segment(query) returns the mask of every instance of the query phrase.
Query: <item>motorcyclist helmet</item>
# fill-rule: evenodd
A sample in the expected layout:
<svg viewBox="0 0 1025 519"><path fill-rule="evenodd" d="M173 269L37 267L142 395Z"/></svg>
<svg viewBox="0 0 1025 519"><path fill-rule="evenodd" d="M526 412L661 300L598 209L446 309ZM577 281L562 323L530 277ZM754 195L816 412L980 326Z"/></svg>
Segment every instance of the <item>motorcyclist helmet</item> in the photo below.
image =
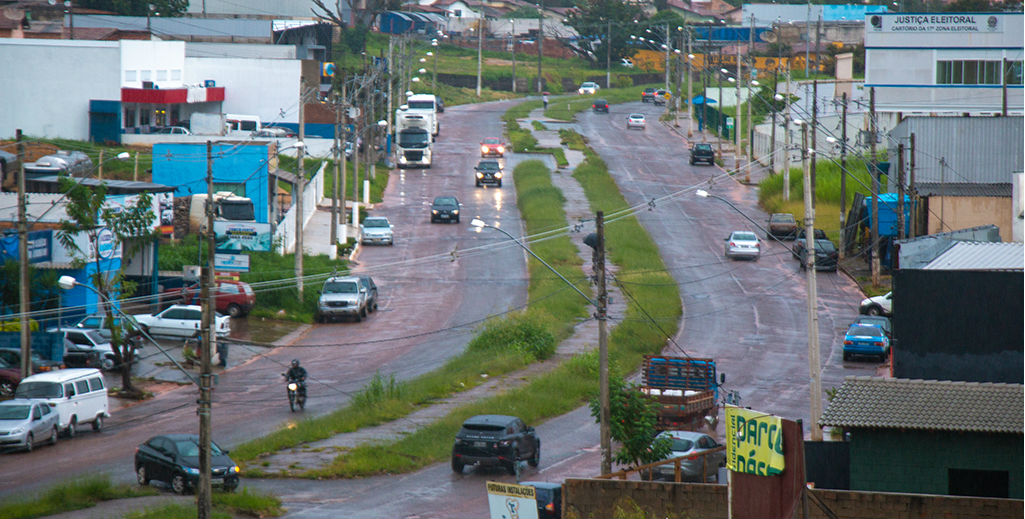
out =
<svg viewBox="0 0 1025 519"><path fill-rule="evenodd" d="M294 368L298 368L300 365L300 361L297 359L293 359L291 362L291 367Z"/></svg>

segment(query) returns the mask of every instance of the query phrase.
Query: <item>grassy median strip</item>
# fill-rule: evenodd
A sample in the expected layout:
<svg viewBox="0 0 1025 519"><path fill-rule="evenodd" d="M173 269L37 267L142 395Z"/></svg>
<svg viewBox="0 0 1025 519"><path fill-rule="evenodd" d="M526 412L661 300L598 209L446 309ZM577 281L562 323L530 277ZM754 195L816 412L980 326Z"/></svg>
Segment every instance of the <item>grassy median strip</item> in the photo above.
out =
<svg viewBox="0 0 1025 519"><path fill-rule="evenodd" d="M605 99L609 104L613 104L639 100L641 91L646 87L658 87L658 84L651 84L617 88L602 89L593 95L553 99L544 114L550 118L565 121L572 121L578 112L590 109L595 99Z"/></svg>
<svg viewBox="0 0 1025 519"><path fill-rule="evenodd" d="M127 485L113 485L107 477L85 479L57 485L37 496L26 500L6 500L0 504L0 517L25 519L52 515L92 507L101 502L110 500L158 495L156 489Z"/></svg>

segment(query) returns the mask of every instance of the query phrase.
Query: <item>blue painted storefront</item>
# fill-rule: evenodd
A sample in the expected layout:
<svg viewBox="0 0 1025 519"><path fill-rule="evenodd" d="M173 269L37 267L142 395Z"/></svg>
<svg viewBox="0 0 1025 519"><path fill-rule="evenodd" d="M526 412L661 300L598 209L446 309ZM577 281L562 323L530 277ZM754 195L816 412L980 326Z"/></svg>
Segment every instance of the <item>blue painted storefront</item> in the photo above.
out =
<svg viewBox="0 0 1025 519"><path fill-rule="evenodd" d="M268 171L269 145L254 143L250 144L214 144L212 148L213 159L212 166L215 189L222 189L227 184L244 184L244 195L253 201L256 221L262 223L268 223ZM174 197L183 197L207 192L206 174L207 170L206 143L162 143L153 145L153 182L175 187Z"/></svg>

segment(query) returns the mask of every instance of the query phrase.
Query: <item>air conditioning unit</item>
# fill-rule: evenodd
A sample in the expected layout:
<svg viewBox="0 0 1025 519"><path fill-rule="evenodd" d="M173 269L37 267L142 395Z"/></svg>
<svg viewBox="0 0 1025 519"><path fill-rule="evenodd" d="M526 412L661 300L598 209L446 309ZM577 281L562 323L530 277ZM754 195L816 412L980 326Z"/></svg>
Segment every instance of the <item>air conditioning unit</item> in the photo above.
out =
<svg viewBox="0 0 1025 519"><path fill-rule="evenodd" d="M142 84L142 88L145 89L150 89L154 88L153 82L151 81L143 81Z"/></svg>

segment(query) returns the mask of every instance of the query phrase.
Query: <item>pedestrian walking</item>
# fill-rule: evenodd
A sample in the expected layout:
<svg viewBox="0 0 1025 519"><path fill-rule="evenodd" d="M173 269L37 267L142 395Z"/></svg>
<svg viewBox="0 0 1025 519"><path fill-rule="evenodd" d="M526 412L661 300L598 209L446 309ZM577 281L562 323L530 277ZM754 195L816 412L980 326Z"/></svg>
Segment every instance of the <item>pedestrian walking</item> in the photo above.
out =
<svg viewBox="0 0 1025 519"><path fill-rule="evenodd" d="M218 365L222 368L226 368L227 363L229 346L226 341L218 341L216 344L216 348L218 356L219 361Z"/></svg>
<svg viewBox="0 0 1025 519"><path fill-rule="evenodd" d="M543 94L542 99L544 110L548 110L547 109L549 102L548 96L545 92L545 94Z"/></svg>

